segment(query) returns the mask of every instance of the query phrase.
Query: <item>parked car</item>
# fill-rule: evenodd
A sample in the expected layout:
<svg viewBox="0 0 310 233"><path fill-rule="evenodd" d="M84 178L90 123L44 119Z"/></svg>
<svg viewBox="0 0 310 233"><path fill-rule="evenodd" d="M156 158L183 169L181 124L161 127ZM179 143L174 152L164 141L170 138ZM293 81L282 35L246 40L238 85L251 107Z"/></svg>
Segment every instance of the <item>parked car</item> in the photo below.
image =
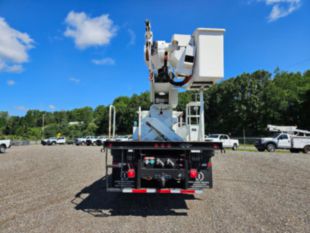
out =
<svg viewBox="0 0 310 233"><path fill-rule="evenodd" d="M207 141L218 142L222 142L223 147L226 148L230 148L236 151L239 146L239 140L237 139L232 139L226 134L209 134L206 138L205 140Z"/></svg>
<svg viewBox="0 0 310 233"><path fill-rule="evenodd" d="M66 140L65 137L60 137L58 138L54 137L50 137L52 138L44 139L41 141L42 146L43 145L54 145L59 144L63 145L66 144Z"/></svg>
<svg viewBox="0 0 310 233"><path fill-rule="evenodd" d="M11 141L9 140L0 140L0 153L5 153L7 149L11 147Z"/></svg>

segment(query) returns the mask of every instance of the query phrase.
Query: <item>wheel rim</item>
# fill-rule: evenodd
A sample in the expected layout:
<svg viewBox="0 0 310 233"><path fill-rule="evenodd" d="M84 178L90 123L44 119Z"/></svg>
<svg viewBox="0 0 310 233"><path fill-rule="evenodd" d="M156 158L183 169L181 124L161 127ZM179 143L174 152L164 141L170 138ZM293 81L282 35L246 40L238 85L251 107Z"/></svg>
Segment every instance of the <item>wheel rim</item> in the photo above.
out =
<svg viewBox="0 0 310 233"><path fill-rule="evenodd" d="M271 144L269 145L268 145L267 149L268 147L268 151L273 152L275 149L273 145Z"/></svg>

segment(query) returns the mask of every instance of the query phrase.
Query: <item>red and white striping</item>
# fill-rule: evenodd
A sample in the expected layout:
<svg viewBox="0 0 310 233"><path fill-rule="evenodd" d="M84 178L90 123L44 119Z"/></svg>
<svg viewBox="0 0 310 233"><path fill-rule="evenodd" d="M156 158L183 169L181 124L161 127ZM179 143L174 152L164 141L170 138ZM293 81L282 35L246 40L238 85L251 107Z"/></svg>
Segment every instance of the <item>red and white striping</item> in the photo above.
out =
<svg viewBox="0 0 310 233"><path fill-rule="evenodd" d="M139 189L125 188L121 190L123 191L121 192L126 193L152 193L169 194L200 194L204 191L201 190L185 189L151 189L153 188Z"/></svg>

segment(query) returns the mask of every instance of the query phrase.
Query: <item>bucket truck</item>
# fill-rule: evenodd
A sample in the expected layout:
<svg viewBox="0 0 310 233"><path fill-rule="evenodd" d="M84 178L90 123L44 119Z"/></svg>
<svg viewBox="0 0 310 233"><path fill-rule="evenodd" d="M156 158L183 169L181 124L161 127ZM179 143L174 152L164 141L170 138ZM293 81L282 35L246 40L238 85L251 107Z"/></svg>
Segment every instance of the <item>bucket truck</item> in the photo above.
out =
<svg viewBox="0 0 310 233"><path fill-rule="evenodd" d="M170 42L158 40L154 41L150 22L146 20L145 29L144 59L149 71L150 89L150 97L152 104L149 110L138 110L138 123L133 129L133 141L125 141L107 140L104 144L106 155L106 178L107 191L129 193L163 193L193 194L200 193L206 188L212 188L213 184L212 175L212 164L211 159L214 155L214 151L223 149L221 142L205 142L204 108L203 91L223 77L223 41L224 29L202 28L197 28L192 35L174 34ZM199 101L187 103L185 118L182 112L174 110L178 103L178 91L179 87L199 92Z"/></svg>
<svg viewBox="0 0 310 233"><path fill-rule="evenodd" d="M297 153L301 151L305 153L310 153L310 131L298 129L296 126L285 126L267 125L267 129L271 132L275 132L272 137L261 138L255 142L255 146L258 151L262 152L266 150L269 152L273 152L277 149L289 149L293 153Z"/></svg>

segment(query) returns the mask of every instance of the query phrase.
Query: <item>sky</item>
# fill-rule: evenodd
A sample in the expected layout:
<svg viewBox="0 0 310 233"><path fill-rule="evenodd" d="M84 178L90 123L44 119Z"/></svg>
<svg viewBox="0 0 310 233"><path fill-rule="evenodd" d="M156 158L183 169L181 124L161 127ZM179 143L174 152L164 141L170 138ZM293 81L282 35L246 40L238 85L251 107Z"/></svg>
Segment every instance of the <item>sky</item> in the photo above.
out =
<svg viewBox="0 0 310 233"><path fill-rule="evenodd" d="M191 34L198 27L225 28L224 56L225 72L224 80L246 72L252 72L259 69L263 69L273 72L277 67L285 71L304 71L310 68L310 0L304 0L185 0L84 0L0 0L0 111L8 111L10 115L24 115L27 110L34 109L49 111L69 110L77 107L105 105L112 103L113 99L122 95L129 96L149 90L148 71L143 59L144 31L144 22L146 18L151 21L154 39L170 41L173 34Z"/></svg>

